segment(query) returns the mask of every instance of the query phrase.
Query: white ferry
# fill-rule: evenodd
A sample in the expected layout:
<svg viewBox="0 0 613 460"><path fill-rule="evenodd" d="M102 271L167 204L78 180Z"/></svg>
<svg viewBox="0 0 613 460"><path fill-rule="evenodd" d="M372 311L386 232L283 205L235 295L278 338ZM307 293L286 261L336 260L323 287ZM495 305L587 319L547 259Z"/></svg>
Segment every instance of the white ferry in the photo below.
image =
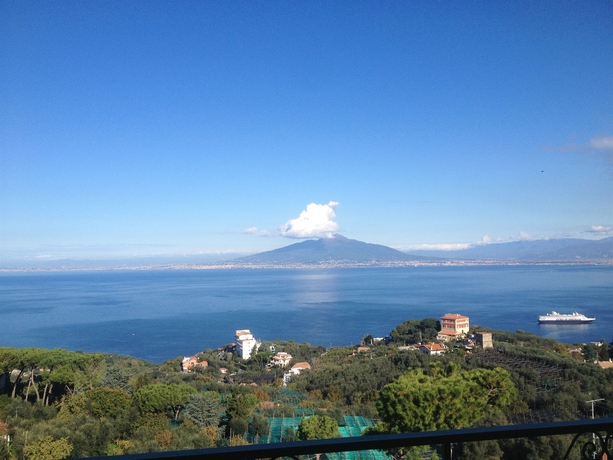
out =
<svg viewBox="0 0 613 460"><path fill-rule="evenodd" d="M593 322L597 318L589 318L584 315L577 312L573 312L572 314L563 314L553 311L542 316L539 316L539 324L584 324Z"/></svg>

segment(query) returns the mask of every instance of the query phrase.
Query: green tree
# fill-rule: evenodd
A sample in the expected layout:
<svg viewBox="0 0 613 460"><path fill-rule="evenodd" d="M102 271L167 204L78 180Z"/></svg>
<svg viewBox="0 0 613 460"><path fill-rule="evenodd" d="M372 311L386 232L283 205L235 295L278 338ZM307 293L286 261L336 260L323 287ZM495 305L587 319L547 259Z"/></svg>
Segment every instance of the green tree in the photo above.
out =
<svg viewBox="0 0 613 460"><path fill-rule="evenodd" d="M229 422L228 425L229 432L229 436L233 437L234 436L243 436L247 432L248 428L248 421L245 419L233 417Z"/></svg>
<svg viewBox="0 0 613 460"><path fill-rule="evenodd" d="M450 429L467 427L483 416L488 408L492 411L497 411L509 404L516 397L516 389L507 372L499 368L492 370L477 369L472 371L460 372L457 365L451 363L445 368L434 366L430 374L425 374L422 369L406 372L394 382L384 387L376 404L382 422L377 427L377 432L390 432L394 433Z"/></svg>
<svg viewBox="0 0 613 460"><path fill-rule="evenodd" d="M436 337L441 328L440 323L436 318L427 318L420 321L412 319L402 323L395 328L390 334L394 342L407 344L432 340Z"/></svg>
<svg viewBox="0 0 613 460"><path fill-rule="evenodd" d="M267 419L261 416L256 414L253 417L249 425L249 432L254 436L262 436L267 434L269 429L269 425Z"/></svg>
<svg viewBox="0 0 613 460"><path fill-rule="evenodd" d="M179 429L175 431L176 437L169 447L170 451L182 450L201 449L214 447L215 443L214 439L197 427L190 424L182 424Z"/></svg>
<svg viewBox="0 0 613 460"><path fill-rule="evenodd" d="M23 451L27 460L62 460L68 457L72 451L72 445L68 442L67 438L61 438L55 441L51 436L47 436L33 443L26 446Z"/></svg>
<svg viewBox="0 0 613 460"><path fill-rule="evenodd" d="M0 439L0 460L9 460L10 456L9 449L7 442L4 439Z"/></svg>
<svg viewBox="0 0 613 460"><path fill-rule="evenodd" d="M329 387L327 392L326 399L332 402L336 402L341 400L343 395L342 391L340 387L336 385L333 385Z"/></svg>
<svg viewBox="0 0 613 460"><path fill-rule="evenodd" d="M296 434L297 438L301 440L309 440L335 438L339 436L338 423L333 418L323 415L315 415L302 419L298 427Z"/></svg>
<svg viewBox="0 0 613 460"><path fill-rule="evenodd" d="M129 409L132 403L132 399L129 394L122 390L99 387L88 392L87 395L89 402L89 409L94 416L98 417L115 417L121 412Z"/></svg>
<svg viewBox="0 0 613 460"><path fill-rule="evenodd" d="M229 396L226 400L226 414L230 420L236 418L247 420L257 405L258 404L257 397L252 394L242 393L236 393Z"/></svg>
<svg viewBox="0 0 613 460"><path fill-rule="evenodd" d="M183 413L183 416L201 428L212 425L212 426L216 426L219 424L222 408L220 403L221 399L219 394L215 392L203 392L205 393L192 394L188 396L188 402Z"/></svg>
<svg viewBox="0 0 613 460"><path fill-rule="evenodd" d="M131 392L131 388L129 382L129 376L121 368L113 367L108 369L101 384L102 386L114 389L121 389L127 392Z"/></svg>
<svg viewBox="0 0 613 460"><path fill-rule="evenodd" d="M591 344L588 344L583 346L582 351L584 358L587 362L593 362L597 360L598 356L599 349L600 348L595 345Z"/></svg>
<svg viewBox="0 0 613 460"><path fill-rule="evenodd" d="M601 340L598 352L598 360L601 361L608 361L610 357L609 351L609 347L605 340Z"/></svg>
<svg viewBox="0 0 613 460"><path fill-rule="evenodd" d="M143 413L159 413L167 410L171 411L175 420L177 419L180 412L183 407L189 400L189 395L196 393L196 390L191 386L183 384L149 384L138 389L134 394L134 398Z"/></svg>
<svg viewBox="0 0 613 460"><path fill-rule="evenodd" d="M11 383L11 397L16 398L17 394L17 390L21 382L22 377L27 368L27 364L24 359L26 353L25 349L23 350L6 347L0 347L0 374L11 374L10 383ZM15 375L11 373L16 370L19 372Z"/></svg>

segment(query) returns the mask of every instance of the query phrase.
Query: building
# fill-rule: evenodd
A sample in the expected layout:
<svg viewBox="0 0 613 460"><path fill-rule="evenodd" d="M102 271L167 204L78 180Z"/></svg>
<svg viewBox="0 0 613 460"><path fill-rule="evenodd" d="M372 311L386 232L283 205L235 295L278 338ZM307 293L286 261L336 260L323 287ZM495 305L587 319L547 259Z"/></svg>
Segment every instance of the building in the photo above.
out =
<svg viewBox="0 0 613 460"><path fill-rule="evenodd" d="M288 366L292 359L293 359L292 355L286 352L277 352L271 359L271 363L269 363L273 366L284 367Z"/></svg>
<svg viewBox="0 0 613 460"><path fill-rule="evenodd" d="M484 349L491 348L493 348L492 334L490 333L482 332L478 332L475 334L477 345Z"/></svg>
<svg viewBox="0 0 613 460"><path fill-rule="evenodd" d="M598 364L601 368L606 369L613 369L613 361L612 363L610 359L609 361L599 361Z"/></svg>
<svg viewBox="0 0 613 460"><path fill-rule="evenodd" d="M209 366L207 361L199 361L195 355L191 357L184 357L181 364L182 370L184 372L191 372L195 368L201 368L203 369Z"/></svg>
<svg viewBox="0 0 613 460"><path fill-rule="evenodd" d="M469 317L457 314L448 313L441 317L440 324L441 322L441 330L437 336L437 340L446 341L453 339L457 340L464 338L469 331Z"/></svg>
<svg viewBox="0 0 613 460"><path fill-rule="evenodd" d="M441 330L437 335L436 339L443 342L447 342L451 340L460 340L465 337L465 334L461 332L457 332L452 330Z"/></svg>
<svg viewBox="0 0 613 460"><path fill-rule="evenodd" d="M251 330L236 330L236 348L239 357L245 360L250 359L253 353L257 351L261 343L256 341L250 331Z"/></svg>
<svg viewBox="0 0 613 460"><path fill-rule="evenodd" d="M421 345L419 349L424 353L426 354L435 356L436 355L441 355L445 353L447 349L446 348L443 344L435 343L429 343L427 344Z"/></svg>
<svg viewBox="0 0 613 460"><path fill-rule="evenodd" d="M459 332L466 334L469 332L469 317L463 315L447 313L441 319L441 329Z"/></svg>
<svg viewBox="0 0 613 460"><path fill-rule="evenodd" d="M300 374L301 371L312 368L308 362L299 362L301 363L297 363L290 369L290 373L292 373L296 375Z"/></svg>

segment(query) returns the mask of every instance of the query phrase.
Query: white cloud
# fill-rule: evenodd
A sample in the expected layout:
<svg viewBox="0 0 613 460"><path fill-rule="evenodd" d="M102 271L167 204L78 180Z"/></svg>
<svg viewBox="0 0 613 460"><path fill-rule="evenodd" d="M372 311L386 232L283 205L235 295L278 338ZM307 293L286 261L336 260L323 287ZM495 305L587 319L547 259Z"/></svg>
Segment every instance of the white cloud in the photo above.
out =
<svg viewBox="0 0 613 460"><path fill-rule="evenodd" d="M602 158L609 163L613 162L613 136L605 135L597 135L585 143L571 143L563 145L551 146L545 146L545 150L556 150L562 152L573 152Z"/></svg>
<svg viewBox="0 0 613 460"><path fill-rule="evenodd" d="M613 153L613 136L596 136L590 140L589 145L591 149L595 150L599 150L608 151L609 153Z"/></svg>
<svg viewBox="0 0 613 460"><path fill-rule="evenodd" d="M518 236L514 237L511 237L511 240L520 241L524 241L532 239L532 236L526 232L522 231L521 231Z"/></svg>
<svg viewBox="0 0 613 460"><path fill-rule="evenodd" d="M482 244L480 245L489 244L493 242L490 236L486 234L482 238L477 244Z"/></svg>
<svg viewBox="0 0 613 460"><path fill-rule="evenodd" d="M409 245L395 248L406 252L423 250L440 251L455 251L469 249L480 246L499 243L503 243L515 241L522 241L535 239L531 235L526 232L522 231L516 236L512 236L506 239L498 237L493 238L486 234L478 241L473 243L429 243Z"/></svg>
<svg viewBox="0 0 613 460"><path fill-rule="evenodd" d="M268 237L273 236L271 232L268 230L261 230L256 227L251 227L243 231L244 234L250 234L262 237Z"/></svg>
<svg viewBox="0 0 613 460"><path fill-rule="evenodd" d="M491 244L496 243L504 242L503 238L497 237L498 238L493 238L486 234L486 235L483 236L481 240L480 240L476 243L470 246L475 246Z"/></svg>
<svg viewBox="0 0 613 460"><path fill-rule="evenodd" d="M613 234L613 228L600 225L594 225L596 226L592 226L584 232L596 234L603 235Z"/></svg>
<svg viewBox="0 0 613 460"><path fill-rule="evenodd" d="M331 201L327 204L322 204L310 203L300 214L297 218L288 221L280 227L279 231L281 235L285 237L301 239L306 238L332 238L339 228L338 224L334 220L336 217L335 209L340 203Z"/></svg>

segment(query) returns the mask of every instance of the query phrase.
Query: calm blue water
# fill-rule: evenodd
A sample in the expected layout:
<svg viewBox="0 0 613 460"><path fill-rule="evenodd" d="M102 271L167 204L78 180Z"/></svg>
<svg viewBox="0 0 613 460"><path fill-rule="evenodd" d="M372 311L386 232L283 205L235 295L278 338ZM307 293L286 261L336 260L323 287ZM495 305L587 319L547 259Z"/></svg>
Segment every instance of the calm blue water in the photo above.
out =
<svg viewBox="0 0 613 460"><path fill-rule="evenodd" d="M302 270L227 270L67 272L0 274L0 346L60 348L130 355L158 362L181 355L185 356L233 342L235 329L249 329L261 340L283 339L332 346L356 344L364 334L384 337L399 323L412 318L439 317L448 311L469 315L471 323L511 331L521 329L569 343L613 339L613 267L575 267L525 266L521 267L430 267ZM567 312L577 311L598 318L593 324L569 326L538 326L537 316L552 310Z"/></svg>

